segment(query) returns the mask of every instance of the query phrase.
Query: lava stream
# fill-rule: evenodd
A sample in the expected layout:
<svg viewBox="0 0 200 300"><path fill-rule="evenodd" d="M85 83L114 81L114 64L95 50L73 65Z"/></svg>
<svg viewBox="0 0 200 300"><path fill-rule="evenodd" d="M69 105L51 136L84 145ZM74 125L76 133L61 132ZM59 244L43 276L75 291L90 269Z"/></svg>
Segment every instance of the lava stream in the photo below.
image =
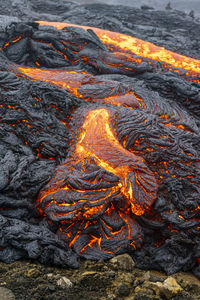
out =
<svg viewBox="0 0 200 300"><path fill-rule="evenodd" d="M115 137L111 129L109 113L106 109L98 109L90 112L87 117L83 125L81 134L76 149L76 153L81 159L89 157L94 157L96 163L101 167L121 178L122 184L121 190L131 204L133 213L137 215L142 215L147 208L151 206L156 197L157 185L153 173L149 170L145 164L144 159L129 152L121 146L119 142Z"/></svg>
<svg viewBox="0 0 200 300"><path fill-rule="evenodd" d="M119 51L125 51L125 52L129 51L136 55L158 61L165 62L171 65L176 68L184 69L196 73L200 73L200 61L196 59L190 58L168 50L163 47L156 46L152 43L138 39L138 38L133 37L123 34L101 29L88 26L84 26L67 23L52 22L44 21L37 21L41 25L47 25L52 26L58 29L62 29L66 27L70 27L70 26L82 28L86 30L91 29L96 33L99 38L106 46L110 47L110 45L114 46Z"/></svg>

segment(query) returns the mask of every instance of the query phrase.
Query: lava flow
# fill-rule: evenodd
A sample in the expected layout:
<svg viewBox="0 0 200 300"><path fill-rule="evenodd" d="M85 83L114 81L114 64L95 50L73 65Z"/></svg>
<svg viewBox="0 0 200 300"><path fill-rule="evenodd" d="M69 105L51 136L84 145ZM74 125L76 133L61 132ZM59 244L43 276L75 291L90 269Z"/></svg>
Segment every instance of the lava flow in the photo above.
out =
<svg viewBox="0 0 200 300"><path fill-rule="evenodd" d="M9 209L17 206L18 217L23 220L30 217L30 226L34 233L29 248L20 241L23 251L35 247L30 256L34 256L37 250L42 261L44 256L40 251L41 244L35 243L39 235L32 223L32 217L49 221L39 224L43 231L46 223L51 233L44 234L45 246L50 253L55 248L67 249L79 256L92 259L110 258L114 255L127 252L139 257L138 262L150 257L154 260L153 268L159 260L160 269L168 267L170 257L174 257L174 263L180 270L184 268L186 262L196 261L199 238L199 178L200 174L199 129L199 84L200 64L198 60L183 56L141 40L118 33L91 27L61 23L38 21L38 23L14 23L6 29L0 40L0 59L4 56L0 74L0 91L1 101L0 108L2 131L2 162L7 166L3 168L4 181L0 182L7 198L1 213L13 216ZM19 202L12 201L19 194ZM33 214L32 204L38 209ZM6 230L10 230L10 226L5 225Z"/></svg>
<svg viewBox="0 0 200 300"><path fill-rule="evenodd" d="M86 30L90 29L94 31L102 42L107 46L112 49L120 52L124 51L125 52L130 52L139 56L162 62L165 62L176 68L184 69L193 72L200 73L200 61L195 59L178 54L168 50L163 47L159 47L149 42L140 40L140 39L123 34L97 28L86 26L77 25L68 23L64 23L43 21L38 21L39 24L44 26L45 25L53 26L58 29L62 29L64 28L73 26L82 28Z"/></svg>
<svg viewBox="0 0 200 300"><path fill-rule="evenodd" d="M76 227L76 223L85 220L90 222L85 224L85 228L74 236L68 232L68 237L70 246L85 236L85 232L88 228L95 225L96 231L93 235L89 234L90 242L81 249L81 254L85 256L94 239L98 239L98 250L103 253L115 253L113 246L114 238L118 250L123 249L122 245L124 240L136 248L135 242L138 238L139 227L134 220L131 220L131 212L139 216L149 209L155 200L158 186L153 174L145 164L144 159L133 154L124 149L114 135L111 125L109 111L103 108L89 111L81 128L80 135L76 144L74 154L58 168L55 176L40 194L38 201L38 208L42 211L53 221L71 221L70 227ZM102 240L101 225L104 213L106 216L106 223L111 227L110 232L114 231L111 243ZM117 233L112 224L113 214L118 218ZM93 166L93 170L86 166L86 161L92 161L98 168ZM117 201L122 203L117 214L117 208L113 209L113 205L117 206ZM74 175L74 165L76 165L76 178ZM105 172L104 177L100 172ZM127 227L126 231L124 228L125 224ZM100 221L96 218L100 216Z"/></svg>
<svg viewBox="0 0 200 300"><path fill-rule="evenodd" d="M123 106L131 108L146 107L141 97L138 96L126 86L124 86L122 91L120 91L120 85L113 81L109 80L105 82L101 80L96 79L93 75L84 72L68 71L48 69L48 70L36 68L23 67L19 66L20 67L15 67L15 72L20 74L21 76L25 76L31 80L35 80L44 81L62 88L67 90L69 93L74 95L87 101L99 103L108 103L119 106ZM95 94L97 89L92 90L91 85L98 86L98 90L101 90L101 87L105 89L105 85L109 91L108 97L103 93ZM109 90L112 88L113 92Z"/></svg>

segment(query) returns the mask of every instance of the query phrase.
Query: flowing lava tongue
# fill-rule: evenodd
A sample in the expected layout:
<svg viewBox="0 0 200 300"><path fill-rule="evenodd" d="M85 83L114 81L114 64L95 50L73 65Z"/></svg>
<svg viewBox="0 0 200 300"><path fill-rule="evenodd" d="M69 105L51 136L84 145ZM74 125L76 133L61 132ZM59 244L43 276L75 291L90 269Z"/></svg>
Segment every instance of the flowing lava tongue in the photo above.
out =
<svg viewBox="0 0 200 300"><path fill-rule="evenodd" d="M159 47L149 42L143 41L134 37L123 34L97 28L86 26L77 25L68 23L51 22L45 21L38 21L39 24L44 26L45 25L53 26L58 29L64 29L62 28L73 26L82 28L86 30L90 29L94 31L102 42L107 46L116 49L121 52L121 51L130 52L139 56L162 62L165 62L176 68L184 69L193 72L200 73L200 61L195 59L178 54L168 50L163 47Z"/></svg>
<svg viewBox="0 0 200 300"><path fill-rule="evenodd" d="M86 256L88 252L95 245L103 256L118 251L123 251L128 248L128 244L135 248L138 246L138 240L141 235L139 227L135 221L131 218L131 212L136 215L141 215L150 208L156 198L157 192L157 184L153 174L147 167L143 159L129 152L122 147L114 135L111 128L109 111L103 108L89 111L81 128L80 135L76 144L73 156L71 156L58 168L55 176L40 194L38 201L38 208L42 210L52 221L68 221L66 230L64 224L60 229L68 238L69 245L75 247L74 243L79 245L79 253ZM81 248L82 242L79 241L85 236L86 231L95 226L96 232L89 236L91 240L88 243L88 235L86 241L87 243ZM84 230L77 227L78 231L75 235L67 229L84 220L86 222ZM86 166L87 162L92 160L91 166ZM76 165L76 178L73 170ZM113 250L113 243L116 244ZM101 172L106 173L102 176ZM108 235L104 231L106 230Z"/></svg>
<svg viewBox="0 0 200 300"><path fill-rule="evenodd" d="M109 112L104 109L98 109L89 113L83 126L83 133L81 134L79 142L76 147L76 154L81 158L94 157L94 158L99 166L121 178L122 186L121 190L130 203L132 212L137 215L142 215L152 204L156 198L157 184L153 174L147 167L143 159L129 152L123 148L114 136L110 127Z"/></svg>

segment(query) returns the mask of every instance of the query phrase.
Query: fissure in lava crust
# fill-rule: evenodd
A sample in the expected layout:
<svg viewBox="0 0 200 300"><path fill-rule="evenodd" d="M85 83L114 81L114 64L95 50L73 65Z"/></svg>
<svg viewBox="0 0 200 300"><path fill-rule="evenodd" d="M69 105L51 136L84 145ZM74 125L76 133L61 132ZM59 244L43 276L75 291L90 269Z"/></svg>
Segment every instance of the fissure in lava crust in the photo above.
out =
<svg viewBox="0 0 200 300"><path fill-rule="evenodd" d="M199 276L198 259L199 255L200 165L200 121L200 100L189 91L200 91L200 61L175 53L141 40L125 35L90 27L39 21L34 23L12 23L0 32L0 154L1 161L0 190L0 222L1 226L0 259L8 263L22 257L34 258L42 262L78 267L78 256L91 259L106 259L118 254L127 252L133 255L138 267L154 268L171 273L181 270L192 270ZM163 87L163 91L157 92L155 85L156 79ZM166 82L169 73L173 80Z"/></svg>

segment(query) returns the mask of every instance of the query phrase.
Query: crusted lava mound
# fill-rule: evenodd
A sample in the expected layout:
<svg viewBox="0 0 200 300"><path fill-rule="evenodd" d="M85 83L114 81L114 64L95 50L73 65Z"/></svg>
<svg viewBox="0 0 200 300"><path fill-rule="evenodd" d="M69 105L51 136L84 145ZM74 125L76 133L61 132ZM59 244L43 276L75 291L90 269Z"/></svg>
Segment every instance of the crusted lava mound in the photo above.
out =
<svg viewBox="0 0 200 300"><path fill-rule="evenodd" d="M42 262L74 267L78 266L78 257L93 259L106 259L118 254L126 252L131 254L139 267L159 269L171 273L181 270L192 270L199 276L198 259L199 255L200 165L200 105L200 61L164 49L147 42L128 36L85 26L78 26L65 23L37 22L12 22L0 28L0 161L1 165L0 182L0 223L1 229L0 260L10 262L23 257L33 258Z"/></svg>

